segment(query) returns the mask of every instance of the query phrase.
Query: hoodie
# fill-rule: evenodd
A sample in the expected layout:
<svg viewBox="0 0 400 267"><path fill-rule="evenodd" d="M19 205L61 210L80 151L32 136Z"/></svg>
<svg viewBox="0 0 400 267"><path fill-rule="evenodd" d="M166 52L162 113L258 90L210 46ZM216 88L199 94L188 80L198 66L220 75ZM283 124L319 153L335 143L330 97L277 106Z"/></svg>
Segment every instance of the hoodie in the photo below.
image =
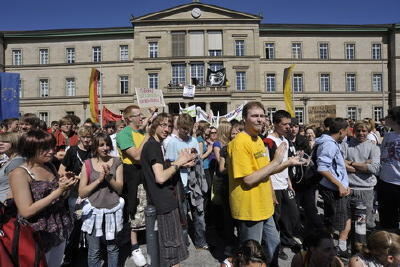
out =
<svg viewBox="0 0 400 267"><path fill-rule="evenodd" d="M318 146L317 153L317 161L318 171L329 171L337 181L338 180L344 187L349 188L349 182L345 165L344 159L338 142L336 142L330 135L324 134L319 138L317 138L315 142ZM321 185L334 191L338 191L338 187L323 177L320 182Z"/></svg>

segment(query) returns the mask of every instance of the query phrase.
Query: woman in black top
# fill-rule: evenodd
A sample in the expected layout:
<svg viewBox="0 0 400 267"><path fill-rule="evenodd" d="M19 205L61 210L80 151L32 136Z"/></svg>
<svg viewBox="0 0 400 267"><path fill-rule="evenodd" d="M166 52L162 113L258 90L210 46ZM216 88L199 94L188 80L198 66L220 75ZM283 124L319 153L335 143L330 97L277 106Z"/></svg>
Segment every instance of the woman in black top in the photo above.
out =
<svg viewBox="0 0 400 267"><path fill-rule="evenodd" d="M180 214L178 206L179 202L179 191L181 187L180 182L179 171L180 167L187 167L194 166L196 158L189 150L182 150L178 159L171 163L167 163L164 158L164 149L161 142L169 135L172 128L172 124L171 117L165 113L160 113L153 121L150 130L150 137L143 147L141 157L141 164L147 187L148 194L150 198L151 203L156 207L159 239L160 261L160 266L173 266L177 265L188 257L188 251L184 240Z"/></svg>

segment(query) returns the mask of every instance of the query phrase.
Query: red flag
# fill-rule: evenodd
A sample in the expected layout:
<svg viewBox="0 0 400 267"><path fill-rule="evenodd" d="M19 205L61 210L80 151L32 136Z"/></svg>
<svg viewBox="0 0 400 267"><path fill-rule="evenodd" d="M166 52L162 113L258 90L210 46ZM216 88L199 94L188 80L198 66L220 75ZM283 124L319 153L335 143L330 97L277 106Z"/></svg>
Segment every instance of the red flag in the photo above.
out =
<svg viewBox="0 0 400 267"><path fill-rule="evenodd" d="M105 107L105 105L104 104L102 112L103 120L103 125L110 121L117 121L122 120L122 115L118 115L114 113Z"/></svg>

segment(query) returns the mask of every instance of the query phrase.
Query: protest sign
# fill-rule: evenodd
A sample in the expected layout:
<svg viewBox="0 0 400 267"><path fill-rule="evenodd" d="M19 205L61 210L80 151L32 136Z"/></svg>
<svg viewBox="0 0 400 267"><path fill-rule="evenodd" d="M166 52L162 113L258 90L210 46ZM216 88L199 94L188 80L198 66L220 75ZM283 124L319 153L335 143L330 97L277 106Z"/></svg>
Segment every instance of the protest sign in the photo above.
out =
<svg viewBox="0 0 400 267"><path fill-rule="evenodd" d="M154 107L164 107L165 105L162 90L158 89L148 88L135 88L137 100L139 107L143 108Z"/></svg>
<svg viewBox="0 0 400 267"><path fill-rule="evenodd" d="M330 117L336 117L336 105L321 105L319 106L310 106L308 109L308 123L311 124L319 126L324 120L325 118Z"/></svg>
<svg viewBox="0 0 400 267"><path fill-rule="evenodd" d="M195 87L196 89L195 85L185 85L183 89L183 97L192 98L194 98L195 94Z"/></svg>

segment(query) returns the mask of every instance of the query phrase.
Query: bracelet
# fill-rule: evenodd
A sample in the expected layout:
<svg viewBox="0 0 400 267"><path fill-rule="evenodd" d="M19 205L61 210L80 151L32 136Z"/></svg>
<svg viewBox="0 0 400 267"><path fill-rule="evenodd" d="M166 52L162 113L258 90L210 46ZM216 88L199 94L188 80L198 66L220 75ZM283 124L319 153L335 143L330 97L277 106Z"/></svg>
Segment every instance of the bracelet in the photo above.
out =
<svg viewBox="0 0 400 267"><path fill-rule="evenodd" d="M178 171L180 167L178 165L174 164L170 165L174 167L176 172Z"/></svg>

